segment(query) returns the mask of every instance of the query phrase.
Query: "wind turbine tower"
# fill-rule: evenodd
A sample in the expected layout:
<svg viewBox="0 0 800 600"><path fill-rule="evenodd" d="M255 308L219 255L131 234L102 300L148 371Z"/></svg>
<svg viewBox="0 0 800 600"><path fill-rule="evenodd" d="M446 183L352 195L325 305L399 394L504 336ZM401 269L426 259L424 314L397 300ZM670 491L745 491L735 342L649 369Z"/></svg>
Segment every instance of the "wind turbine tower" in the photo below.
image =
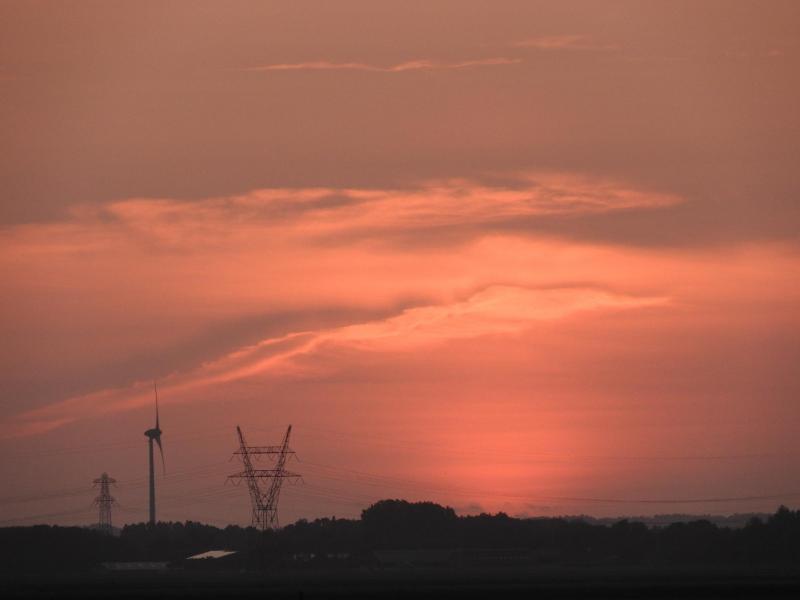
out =
<svg viewBox="0 0 800 600"><path fill-rule="evenodd" d="M149 461L149 523L154 526L156 522L155 480L154 455L154 449L153 445L154 441L158 445L161 457L162 464L162 468L165 474L165 466L163 450L161 439L162 432L159 425L158 395L157 390L157 384L154 383L156 414L155 423L155 427L145 431L144 434L148 439Z"/></svg>

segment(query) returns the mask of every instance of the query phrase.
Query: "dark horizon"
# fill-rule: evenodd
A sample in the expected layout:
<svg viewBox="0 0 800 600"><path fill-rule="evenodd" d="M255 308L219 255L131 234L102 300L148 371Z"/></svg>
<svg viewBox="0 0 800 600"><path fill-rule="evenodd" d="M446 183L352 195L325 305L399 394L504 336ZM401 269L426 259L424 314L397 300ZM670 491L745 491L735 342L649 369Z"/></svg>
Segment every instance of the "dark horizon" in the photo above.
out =
<svg viewBox="0 0 800 600"><path fill-rule="evenodd" d="M534 593L543 598L669 597L690 598L729 597L792 598L800 589L800 512L781 507L765 519L752 517L743 528L727 528L702 520L648 528L645 524L622 520L609 525L554 518L519 519L503 515L456 516L454 509L429 502L382 500L365 509L358 520L329 518L299 521L280 529L228 526L223 529L194 522L127 525L120 531L51 526L0 528L0 588L12 597L84 597L88 590L105 595L124 590L150 595L213 596L223 593L237 597L257 597L268 588L272 597L415 597L483 597L487 594L524 598Z"/></svg>

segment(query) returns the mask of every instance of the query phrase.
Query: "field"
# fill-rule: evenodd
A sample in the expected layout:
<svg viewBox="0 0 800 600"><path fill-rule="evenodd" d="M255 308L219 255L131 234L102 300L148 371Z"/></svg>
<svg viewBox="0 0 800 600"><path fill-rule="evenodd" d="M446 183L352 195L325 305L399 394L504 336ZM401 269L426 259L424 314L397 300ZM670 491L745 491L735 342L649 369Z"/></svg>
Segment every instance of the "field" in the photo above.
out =
<svg viewBox="0 0 800 600"><path fill-rule="evenodd" d="M636 568L622 569L561 567L544 569L395 569L319 571L301 570L270 573L207 572L170 571L150 574L96 572L80 574L56 574L48 576L5 578L0 588L4 598L92 598L121 597L218 598L225 597L248 598L454 598L631 599L796 598L800 597L800 571L775 569L768 570L716 569L689 570Z"/></svg>

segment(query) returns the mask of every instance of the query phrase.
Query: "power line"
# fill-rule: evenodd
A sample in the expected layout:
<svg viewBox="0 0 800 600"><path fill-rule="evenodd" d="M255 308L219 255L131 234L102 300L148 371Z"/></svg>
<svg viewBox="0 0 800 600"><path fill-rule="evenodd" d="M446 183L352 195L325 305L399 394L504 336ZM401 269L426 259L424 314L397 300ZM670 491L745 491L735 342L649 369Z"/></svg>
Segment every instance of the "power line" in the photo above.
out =
<svg viewBox="0 0 800 600"><path fill-rule="evenodd" d="M349 507L364 507L386 496L388 490L396 490L399 495L408 497L455 496L474 499L489 496L493 498L523 501L546 501L564 503L643 505L716 504L781 500L800 497L800 491L757 495L694 497L601 497L492 492L401 477L310 461L303 461L314 475L315 482L290 492L291 496L305 503L319 501ZM199 479L205 481L218 476L222 483L224 461L178 469L164 479L163 503L170 511L195 504L212 504L234 499L238 491L215 484L186 489L183 484ZM288 446L289 429L282 445L273 446L246 446L242 435L239 450L234 454L243 458L242 448L246 448L248 458L257 458L264 455L274 458L284 454L280 468L258 469L250 463L252 480L263 479L270 485L259 488L260 505L254 502L251 488L251 503L262 516L260 523L271 520L266 514L270 505L269 496L274 481L298 476L285 470L283 466L292 453ZM599 456L592 458L602 460L743 460L779 457L775 454L738 454L734 455ZM85 488L68 487L42 494L22 494L0 498L0 505L64 499L85 494ZM317 428L309 428L324 435L347 439L348 443L393 447L407 451L409 445L397 443L390 438L368 435L366 440L355 439L343 433ZM19 522L85 513L85 509L10 518L0 523ZM148 477L137 477L119 485L124 492L147 486ZM281 489L279 484L274 491L274 522L277 526L277 499ZM423 444L432 449L447 447L429 441ZM234 478L248 479L248 467ZM128 444L111 444L103 447L126 447ZM99 447L84 444L79 449ZM187 441L197 436L179 438ZM328 481L329 485L320 485L320 481Z"/></svg>
<svg viewBox="0 0 800 600"><path fill-rule="evenodd" d="M86 506L82 508L50 513L22 516L8 519L0 520L0 524L12 523L22 521L27 521L54 518L58 518L66 516L73 516L81 514L85 515L92 511L92 506Z"/></svg>
<svg viewBox="0 0 800 600"><path fill-rule="evenodd" d="M695 498L615 498L581 497L526 494L491 493L493 497L498 497L522 500L542 500L572 502L603 503L632 504L675 504L724 503L740 501L754 501L777 500L800 496L800 492L791 491L777 494L721 497ZM315 466L334 471L347 472L362 476L362 479L348 479L322 475L333 480L352 483L360 483L373 486L392 485L403 488L426 492L435 492L458 495L466 495L474 497L482 494L473 490L448 486L435 486L418 481L395 478L367 472L304 461L305 465Z"/></svg>
<svg viewBox="0 0 800 600"><path fill-rule="evenodd" d="M401 450L406 453L411 450L427 447L439 453L457 457L479 457L483 459L495 457L511 458L515 462L570 463L578 460L599 461L714 461L737 460L761 460L781 458L800 458L800 453L776 453L772 452L725 454L707 454L635 455L602 455L580 454L565 452L523 452L481 448L473 451L466 449L455 450L449 445L428 440L415 440L412 447L407 442L382 435L360 432L356 435L310 426L303 427L324 436L345 439L349 445L353 444L370 447L379 446Z"/></svg>

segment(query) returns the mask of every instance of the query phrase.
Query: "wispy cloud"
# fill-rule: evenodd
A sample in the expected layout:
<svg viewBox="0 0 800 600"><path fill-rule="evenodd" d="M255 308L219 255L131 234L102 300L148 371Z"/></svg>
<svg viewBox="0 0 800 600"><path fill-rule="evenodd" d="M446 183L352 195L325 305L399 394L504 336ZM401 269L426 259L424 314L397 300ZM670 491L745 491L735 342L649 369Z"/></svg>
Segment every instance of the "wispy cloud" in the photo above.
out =
<svg viewBox="0 0 800 600"><path fill-rule="evenodd" d="M477 59L453 62L424 59L413 60L386 66L355 62L309 61L310 62L272 64L245 68L244 71L295 71L306 70L310 71L327 70L343 70L394 73L413 71L449 70L476 67L510 65L522 62L520 58L492 57L491 58Z"/></svg>
<svg viewBox="0 0 800 600"><path fill-rule="evenodd" d="M237 236L278 240L306 245L315 242L334 243L338 240L373 239L388 240L387 236L423 234L430 230L465 229L472 232L471 237L479 237L505 223L557 216L577 217L634 210L657 209L681 204L684 200L676 195L638 188L616 180L562 173L521 173L511 176L508 185L491 185L468 179L450 179L423 182L411 189L327 188L265 188L237 196L191 200L133 198L96 206L76 206L69 221L13 229L3 242L9 251L58 254L91 251L109 251L111 246L121 243L147 243L150 250L189 251L222 244L228 248Z"/></svg>
<svg viewBox="0 0 800 600"><path fill-rule="evenodd" d="M187 373L174 375L159 382L164 394L179 401L191 401L191 392L212 386L255 377L297 377L331 368L329 362L322 366L325 355L342 351L375 353L404 352L457 340L518 333L534 326L536 322L557 320L581 312L603 310L625 310L662 305L669 300L664 297L637 297L594 288L567 288L533 289L516 286L494 285L455 302L438 305L428 305L407 309L392 317L324 330L297 332L275 338L269 338L202 365ZM5 424L0 431L0 438L40 434L78 420L147 406L152 401L149 381L120 389L106 390L73 398L19 415Z"/></svg>
<svg viewBox="0 0 800 600"><path fill-rule="evenodd" d="M525 39L513 42L511 46L519 48L529 48L546 51L569 50L610 50L616 48L616 45L599 43L585 35L572 34L564 35L542 36Z"/></svg>

